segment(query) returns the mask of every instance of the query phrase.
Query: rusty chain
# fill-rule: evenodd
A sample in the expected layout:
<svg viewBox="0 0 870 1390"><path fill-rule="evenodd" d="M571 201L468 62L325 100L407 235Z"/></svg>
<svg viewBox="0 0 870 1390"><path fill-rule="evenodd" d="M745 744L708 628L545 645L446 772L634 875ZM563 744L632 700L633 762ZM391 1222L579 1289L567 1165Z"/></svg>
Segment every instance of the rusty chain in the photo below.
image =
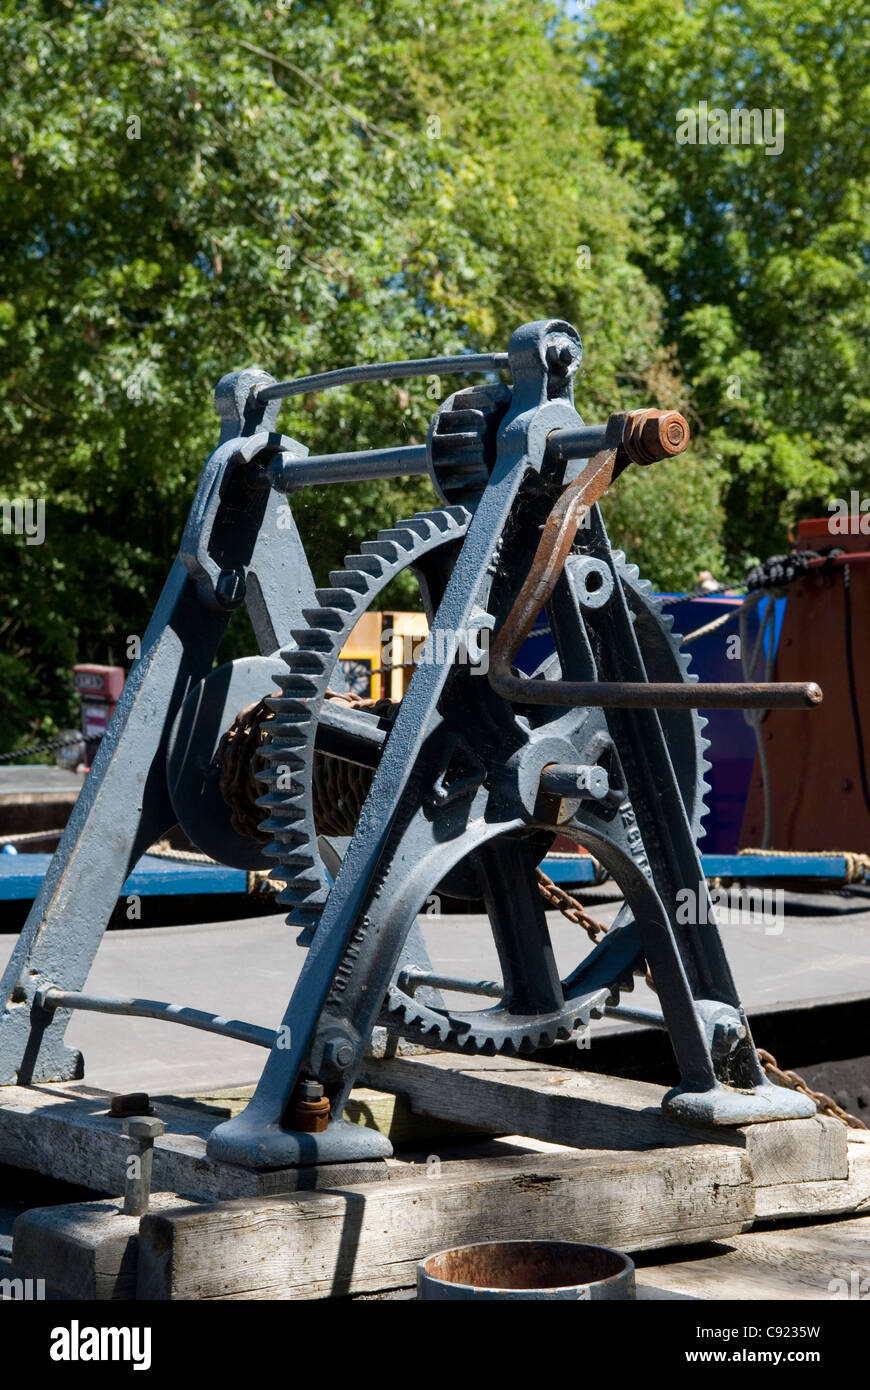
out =
<svg viewBox="0 0 870 1390"><path fill-rule="evenodd" d="M819 1113L826 1114L838 1119L850 1128L868 1130L870 1126L843 1108L831 1097L824 1092L813 1090L802 1076L791 1070L781 1068L772 1054L761 1048L757 1048L758 1057L768 1077L776 1083L805 1094L816 1103Z"/></svg>
<svg viewBox="0 0 870 1390"><path fill-rule="evenodd" d="M551 880L539 867L535 872L541 897L553 908L557 910L569 921L585 930L592 943L596 944L609 929L606 925L589 916L579 900Z"/></svg>

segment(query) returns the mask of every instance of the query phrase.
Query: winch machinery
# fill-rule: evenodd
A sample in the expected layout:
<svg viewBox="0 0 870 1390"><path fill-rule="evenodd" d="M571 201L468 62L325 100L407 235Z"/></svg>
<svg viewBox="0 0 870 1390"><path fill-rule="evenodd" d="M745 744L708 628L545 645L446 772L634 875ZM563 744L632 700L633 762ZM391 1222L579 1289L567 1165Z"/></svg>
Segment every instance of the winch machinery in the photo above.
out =
<svg viewBox="0 0 870 1390"><path fill-rule="evenodd" d="M653 980L681 1075L663 1105L683 1119L725 1125L814 1114L809 1097L768 1083L752 1043L708 898L688 924L678 909L681 891L708 894L697 846L705 802L703 707L807 708L822 698L815 684L701 684L694 679L663 605L620 552L612 550L597 502L627 467L651 465L686 448L689 427L678 413L640 409L587 426L574 409L573 382L583 351L572 325L554 320L525 324L512 335L507 352L359 366L283 383L256 369L230 374L216 388L221 440L204 467L181 544L113 718L5 974L0 1019L0 1076L5 1083L75 1079L83 1074L82 1058L63 1039L76 1007L167 1018L267 1046L266 1065L247 1109L212 1132L209 1157L260 1170L368 1160L391 1152L385 1136L342 1119L346 1099L374 1036L467 1053L525 1053L573 1038L645 974ZM253 870L269 865L308 954L278 1030L153 1001L100 999L83 992L97 946L125 879L146 848L176 825L217 861ZM434 413L426 444L317 456L275 427L285 397L357 382L448 373L484 378L450 395ZM381 531L316 589L288 499L299 487L429 473L440 504ZM339 654L358 620L406 569L416 576L430 632L401 702L356 700L346 692ZM610 930L566 971L557 966L536 870L558 835L590 850L624 892L624 904ZM501 976L478 1008L445 1004L446 982L431 966L417 916L434 893L476 902L489 919ZM232 613L246 606L259 651L215 668L216 652ZM517 655L543 611L555 648L536 670L523 670Z"/></svg>

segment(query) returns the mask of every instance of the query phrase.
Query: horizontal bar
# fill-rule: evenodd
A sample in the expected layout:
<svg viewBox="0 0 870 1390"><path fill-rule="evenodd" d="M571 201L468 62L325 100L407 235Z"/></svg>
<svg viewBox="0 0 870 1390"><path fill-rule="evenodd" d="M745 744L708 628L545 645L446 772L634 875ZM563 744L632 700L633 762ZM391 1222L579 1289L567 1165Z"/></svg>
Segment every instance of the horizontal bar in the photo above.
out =
<svg viewBox="0 0 870 1390"><path fill-rule="evenodd" d="M326 700L321 710L316 733L316 746L318 751L343 761L372 768L377 767L386 739L386 730L381 727L378 717L370 712L345 706L338 701Z"/></svg>
<svg viewBox="0 0 870 1390"><path fill-rule="evenodd" d="M526 679L506 672L491 663L488 675L489 683L498 694L515 703L560 707L637 708L666 709L672 708L801 709L813 708L822 701L822 691L816 683L658 682L579 682Z"/></svg>
<svg viewBox="0 0 870 1390"><path fill-rule="evenodd" d="M609 780L605 769L594 765L562 764L553 763L543 769L540 778L541 791L553 796L597 800L604 798L609 792Z"/></svg>
<svg viewBox="0 0 870 1390"><path fill-rule="evenodd" d="M271 484L278 492L290 492L305 486L426 474L428 467L427 449L425 445L409 445L381 449L294 458L286 453L275 455L267 469Z"/></svg>
<svg viewBox="0 0 870 1390"><path fill-rule="evenodd" d="M141 1017L179 1024L270 1049L276 1044L277 1033L273 1030L239 1020L233 1020L191 1008L164 1002L138 998L120 998L100 996L49 988L38 991L34 1001L36 1008L76 1010L133 1017Z"/></svg>
<svg viewBox="0 0 870 1390"><path fill-rule="evenodd" d="M435 374L460 374L508 370L509 358L506 352L499 353L467 354L358 365L277 383L259 389L256 394L258 400L265 402L332 388L375 381L407 378Z"/></svg>
<svg viewBox="0 0 870 1390"><path fill-rule="evenodd" d="M547 438L546 451L554 459L561 462L591 457L605 448L605 439L607 428L607 423L599 425L584 425L560 428L551 431Z"/></svg>
<svg viewBox="0 0 870 1390"><path fill-rule="evenodd" d="M402 972L398 978L399 989L412 991L422 986L434 989L451 990L457 992L473 994L496 998L501 998L504 986L493 981L475 981L460 977L445 975L429 971L413 970Z"/></svg>
<svg viewBox="0 0 870 1390"><path fill-rule="evenodd" d="M659 1028L666 1028L664 1017L660 1012L620 1005L618 1006L605 1006L605 1013L606 1017Z"/></svg>
<svg viewBox="0 0 870 1390"><path fill-rule="evenodd" d="M762 854L704 854L701 859L706 877L722 877L740 879L780 878L793 877L831 878L841 880L846 877L847 862L845 856L833 854L827 855L795 852L788 855Z"/></svg>
<svg viewBox="0 0 870 1390"><path fill-rule="evenodd" d="M784 856L763 853L751 855L702 854L702 866L706 878L762 879L777 878L812 878L842 880L846 877L846 859L841 854L819 855L795 853ZM558 856L547 856L542 862L542 866L552 880L558 883L594 883L597 867L591 856L584 854L574 856L563 854Z"/></svg>

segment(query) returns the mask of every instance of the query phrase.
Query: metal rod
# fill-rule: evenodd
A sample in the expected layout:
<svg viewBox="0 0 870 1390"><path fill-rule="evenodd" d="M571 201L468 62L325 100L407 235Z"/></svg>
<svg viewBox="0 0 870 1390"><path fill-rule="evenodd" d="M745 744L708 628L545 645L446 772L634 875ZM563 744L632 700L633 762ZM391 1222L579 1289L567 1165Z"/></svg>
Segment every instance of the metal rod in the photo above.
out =
<svg viewBox="0 0 870 1390"><path fill-rule="evenodd" d="M493 981L476 981L429 971L414 970L401 973L398 980L399 988L412 992L420 986L496 998L500 998L505 990L503 985Z"/></svg>
<svg viewBox="0 0 870 1390"><path fill-rule="evenodd" d="M498 693L515 702L548 706L570 706L603 708L704 709L810 709L822 702L822 691L816 683L648 682L569 682L526 679L497 673L495 679L490 666L489 682Z"/></svg>
<svg viewBox="0 0 870 1390"><path fill-rule="evenodd" d="M666 1027L663 1015L657 1011L619 1005L619 1006L605 1006L605 1015L624 1021L633 1022L662 1029Z"/></svg>
<svg viewBox="0 0 870 1390"><path fill-rule="evenodd" d="M556 460L563 461L585 458L590 458L604 448L607 424L598 425L585 425L555 429L548 435L546 448L549 455Z"/></svg>
<svg viewBox="0 0 870 1390"><path fill-rule="evenodd" d="M274 1030L179 1005L146 999L105 997L50 988L38 991L34 1001L37 1008L50 1010L67 1009L144 1018L180 1024L270 1049L275 1045L277 1034Z"/></svg>
<svg viewBox="0 0 870 1390"><path fill-rule="evenodd" d="M279 492L290 492L305 486L425 474L429 470L426 445L409 445L374 450L310 456L296 459L285 453L277 454L269 464L267 470L271 484Z"/></svg>
<svg viewBox="0 0 870 1390"><path fill-rule="evenodd" d="M131 1153L128 1158L123 1209L125 1214L141 1216L148 1210L152 1181L154 1140L165 1133L165 1122L156 1117L144 1116L134 1116L129 1119L126 1128L131 1141ZM130 1158L135 1160L131 1165Z"/></svg>
<svg viewBox="0 0 870 1390"><path fill-rule="evenodd" d="M386 730L381 727L378 717L366 711L345 706L336 700L328 700L324 703L316 733L316 746L318 750L340 760L360 766L377 767L386 739Z"/></svg>
<svg viewBox="0 0 870 1390"><path fill-rule="evenodd" d="M374 381L398 379L435 374L453 374L501 371L509 369L509 355L505 352L497 353L467 354L358 365L277 383L259 389L256 394L258 400L265 402L332 388Z"/></svg>

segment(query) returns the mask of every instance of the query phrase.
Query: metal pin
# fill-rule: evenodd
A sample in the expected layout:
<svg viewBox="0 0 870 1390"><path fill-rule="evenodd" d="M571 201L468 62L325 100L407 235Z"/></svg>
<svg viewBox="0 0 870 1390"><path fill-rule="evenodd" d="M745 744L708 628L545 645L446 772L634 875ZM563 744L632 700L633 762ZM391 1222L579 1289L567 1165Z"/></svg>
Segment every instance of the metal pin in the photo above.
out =
<svg viewBox="0 0 870 1390"><path fill-rule="evenodd" d="M131 1141L131 1154L138 1159L133 1176L128 1170L126 1178L123 1210L125 1214L139 1216L146 1212L149 1204L153 1166L153 1148L155 1139L165 1133L166 1124L156 1117L136 1116L127 1121L126 1129Z"/></svg>

